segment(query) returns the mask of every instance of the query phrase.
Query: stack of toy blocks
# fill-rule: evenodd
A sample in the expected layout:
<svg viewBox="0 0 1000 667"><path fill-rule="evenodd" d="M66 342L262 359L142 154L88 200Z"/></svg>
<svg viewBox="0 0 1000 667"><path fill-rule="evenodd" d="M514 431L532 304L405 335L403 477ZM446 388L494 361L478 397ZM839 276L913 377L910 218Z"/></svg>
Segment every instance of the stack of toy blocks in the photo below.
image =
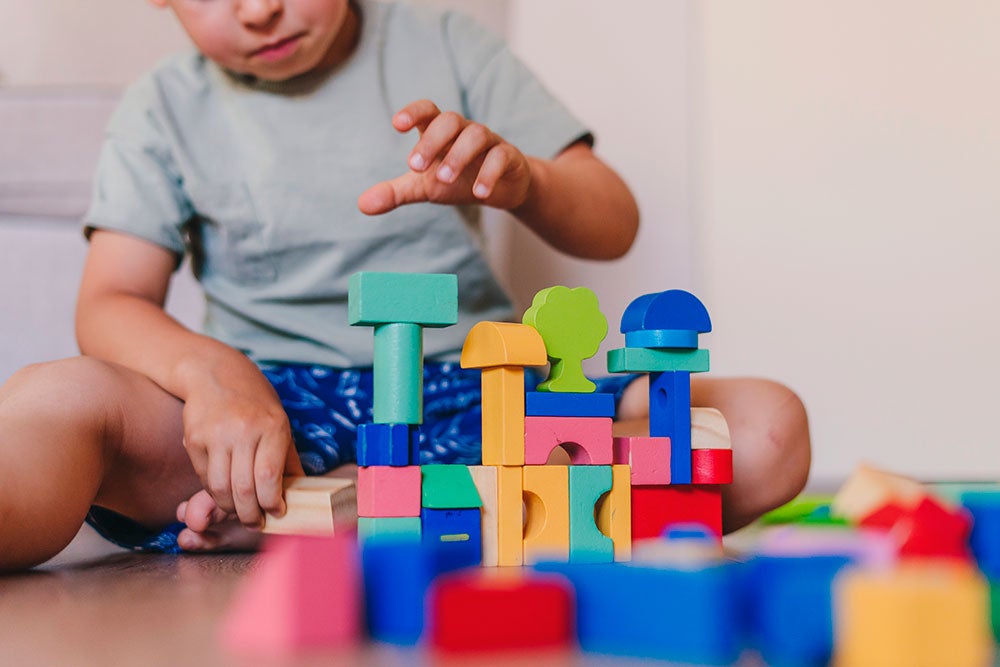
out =
<svg viewBox="0 0 1000 667"><path fill-rule="evenodd" d="M359 425L357 442L358 480L358 531L361 539L374 535L408 535L418 539L422 534L422 473L419 463L419 426L423 420L423 327L443 327L457 323L457 276L440 274L408 274L364 272L352 275L349 285L349 324L374 327L373 422Z"/></svg>
<svg viewBox="0 0 1000 667"><path fill-rule="evenodd" d="M614 450L616 463L631 465L632 538L658 537L671 524L695 522L705 524L721 539L721 485L732 482L732 451L725 419L715 410L691 410L690 373L709 371L709 351L698 348L698 334L711 331L710 317L703 304L693 295L680 289L641 296L632 301L622 316L621 332L625 334L625 347L608 352L608 371L649 373L649 437L617 438Z"/></svg>

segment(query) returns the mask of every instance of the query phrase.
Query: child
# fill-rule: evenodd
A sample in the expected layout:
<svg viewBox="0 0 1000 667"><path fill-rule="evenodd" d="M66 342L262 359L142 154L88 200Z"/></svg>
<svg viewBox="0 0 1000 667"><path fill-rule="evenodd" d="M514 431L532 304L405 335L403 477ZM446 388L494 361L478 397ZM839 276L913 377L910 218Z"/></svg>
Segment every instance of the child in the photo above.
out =
<svg viewBox="0 0 1000 667"><path fill-rule="evenodd" d="M354 427L370 418L371 332L346 326L346 279L356 270L458 273L460 292L459 326L426 333L426 434L421 460L474 462L479 425L478 376L452 363L469 328L475 321L511 318L511 307L480 254L475 204L506 209L555 248L579 257L610 260L627 252L637 231L637 207L626 185L591 152L591 136L498 41L462 17L361 0L151 0L172 10L201 53L167 61L130 88L109 126L86 224L90 247L78 301L77 334L83 357L28 367L0 390L0 570L39 564L66 546L85 519L111 540L135 548L197 551L251 546L264 512L283 513L282 474L323 474L353 460ZM718 407L728 416L737 455L737 480L726 497L726 528L733 529L797 494L808 475L809 447L805 413L795 394L780 385L756 380L695 381L693 402ZM207 298L205 336L186 330L162 310L171 274L188 251ZM602 389L619 394L620 427L641 429L646 410L643 384L619 378L602 380Z"/></svg>

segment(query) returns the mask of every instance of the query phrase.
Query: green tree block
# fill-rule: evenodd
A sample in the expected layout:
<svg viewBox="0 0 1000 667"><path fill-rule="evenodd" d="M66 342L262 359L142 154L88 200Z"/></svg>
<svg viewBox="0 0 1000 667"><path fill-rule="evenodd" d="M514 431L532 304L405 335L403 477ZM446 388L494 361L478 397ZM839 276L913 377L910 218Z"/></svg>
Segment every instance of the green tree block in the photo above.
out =
<svg viewBox="0 0 1000 667"><path fill-rule="evenodd" d="M373 404L373 422L380 423L422 424L423 419L423 375L422 330L420 325L408 323L378 324L374 329Z"/></svg>
<svg viewBox="0 0 1000 667"><path fill-rule="evenodd" d="M611 349L607 354L607 363L609 372L617 373L622 372L636 372L640 373L676 371L705 372L709 370L709 351L704 349L692 350L681 350L638 348L626 348Z"/></svg>
<svg viewBox="0 0 1000 667"><path fill-rule="evenodd" d="M569 479L569 562L584 562L611 563L614 559L614 542L597 528L595 518L595 506L600 497L611 490L612 482L612 466L574 465L568 467Z"/></svg>
<svg viewBox="0 0 1000 667"><path fill-rule="evenodd" d="M432 509L468 509L482 507L482 502L480 496L467 466L463 465L438 464L421 466L422 480L422 507Z"/></svg>
<svg viewBox="0 0 1000 667"><path fill-rule="evenodd" d="M395 538L412 538L419 542L422 536L421 523L420 517L358 517L358 539L360 543L372 537L391 536Z"/></svg>
<svg viewBox="0 0 1000 667"><path fill-rule="evenodd" d="M588 393L594 392L597 386L583 374L582 362L596 353L608 330L607 319L600 310L596 295L589 289L582 287L572 289L562 286L554 286L538 292L533 299L532 305L523 315L522 322L536 329L543 339L551 365L549 377L537 386L537 391Z"/></svg>
<svg viewBox="0 0 1000 667"><path fill-rule="evenodd" d="M457 276L450 274L437 274L361 272L352 275L349 280L349 297L348 310L349 324L365 326L401 322L417 324L427 327L444 327L456 324L458 317L458 297Z"/></svg>

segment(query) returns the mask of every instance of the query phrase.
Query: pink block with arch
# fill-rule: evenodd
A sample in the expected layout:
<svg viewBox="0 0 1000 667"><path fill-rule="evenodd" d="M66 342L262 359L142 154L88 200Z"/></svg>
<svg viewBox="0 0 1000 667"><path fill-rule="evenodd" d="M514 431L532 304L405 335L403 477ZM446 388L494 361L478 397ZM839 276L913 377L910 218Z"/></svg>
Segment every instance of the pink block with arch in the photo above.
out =
<svg viewBox="0 0 1000 667"><path fill-rule="evenodd" d="M527 416L525 420L525 465L544 465L555 448L561 446L568 454L573 465L612 465L612 418L574 417L553 417Z"/></svg>

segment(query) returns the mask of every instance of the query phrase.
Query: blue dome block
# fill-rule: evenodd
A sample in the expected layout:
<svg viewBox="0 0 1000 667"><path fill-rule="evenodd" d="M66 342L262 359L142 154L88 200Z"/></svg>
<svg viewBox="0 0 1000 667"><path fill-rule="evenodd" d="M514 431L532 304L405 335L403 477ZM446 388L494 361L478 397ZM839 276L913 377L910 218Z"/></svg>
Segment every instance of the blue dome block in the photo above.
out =
<svg viewBox="0 0 1000 667"><path fill-rule="evenodd" d="M663 292L641 296L633 300L622 315L620 333L647 330L686 330L704 333L711 332L711 321L707 310L700 300L691 293L681 290L668 290Z"/></svg>

